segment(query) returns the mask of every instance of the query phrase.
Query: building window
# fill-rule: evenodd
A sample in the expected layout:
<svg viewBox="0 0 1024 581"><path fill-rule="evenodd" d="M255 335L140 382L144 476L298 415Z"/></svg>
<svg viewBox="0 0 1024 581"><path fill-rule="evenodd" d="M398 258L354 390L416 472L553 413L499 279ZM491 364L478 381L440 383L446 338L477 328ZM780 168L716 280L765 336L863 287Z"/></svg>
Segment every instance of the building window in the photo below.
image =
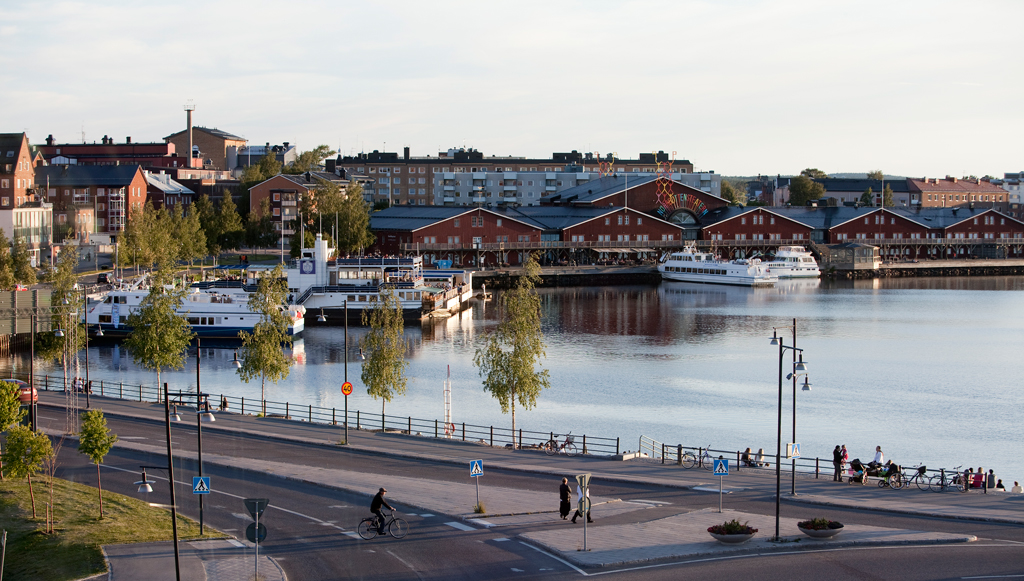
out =
<svg viewBox="0 0 1024 581"><path fill-rule="evenodd" d="M460 220L459 218L455 218L453 222L455 227L457 228L460 227Z"/></svg>
<svg viewBox="0 0 1024 581"><path fill-rule="evenodd" d="M281 214L281 209L279 208L273 208L273 216L280 216Z"/></svg>
<svg viewBox="0 0 1024 581"><path fill-rule="evenodd" d="M0 199L0 205L1 203L3 207L6 207L10 205L10 198L8 197L2 197L4 198Z"/></svg>
<svg viewBox="0 0 1024 581"><path fill-rule="evenodd" d="M610 218L606 217L605 220L605 224L606 226L610 225Z"/></svg>
<svg viewBox="0 0 1024 581"><path fill-rule="evenodd" d="M501 227L502 225L502 219L498 218L497 220L496 218L496 225L497 227Z"/></svg>

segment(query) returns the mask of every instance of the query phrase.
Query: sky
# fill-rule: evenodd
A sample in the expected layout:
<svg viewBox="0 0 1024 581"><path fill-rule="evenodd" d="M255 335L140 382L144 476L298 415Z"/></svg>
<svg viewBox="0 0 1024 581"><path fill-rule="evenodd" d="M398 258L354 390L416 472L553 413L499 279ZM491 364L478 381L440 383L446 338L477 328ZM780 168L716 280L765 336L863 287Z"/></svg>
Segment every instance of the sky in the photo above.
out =
<svg viewBox="0 0 1024 581"><path fill-rule="evenodd" d="M324 143L344 154L410 147L413 156L434 155L451 147L472 147L489 156L549 157L552 152L593 151L628 158L660 149L692 162L697 170L729 175L792 174L811 166L830 173L882 170L887 174L920 177L994 175L1024 170L1024 142L1013 128L1024 126L1024 46L1017 31L1024 18L1024 1L825 1L818 0L616 1L309 1L271 2L90 0L86 2L0 2L0 132L26 132L35 144L52 134L59 143L94 142L108 134L118 141L153 142L185 128L184 103L195 103L194 124L222 129L258 144L291 142L303 151Z"/></svg>

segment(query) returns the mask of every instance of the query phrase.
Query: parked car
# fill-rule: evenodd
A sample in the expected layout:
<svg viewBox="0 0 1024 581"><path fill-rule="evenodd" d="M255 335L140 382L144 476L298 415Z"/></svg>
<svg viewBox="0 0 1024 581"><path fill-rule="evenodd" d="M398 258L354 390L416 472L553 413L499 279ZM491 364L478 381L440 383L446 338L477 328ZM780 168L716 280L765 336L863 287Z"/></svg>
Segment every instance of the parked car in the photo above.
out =
<svg viewBox="0 0 1024 581"><path fill-rule="evenodd" d="M0 380L18 385L20 392L20 401L23 406L38 401L38 394L37 390L29 385L28 383L21 380L10 378L5 378Z"/></svg>
<svg viewBox="0 0 1024 581"><path fill-rule="evenodd" d="M100 273L97 277L97 284L109 284L110 282L110 277L108 273Z"/></svg>

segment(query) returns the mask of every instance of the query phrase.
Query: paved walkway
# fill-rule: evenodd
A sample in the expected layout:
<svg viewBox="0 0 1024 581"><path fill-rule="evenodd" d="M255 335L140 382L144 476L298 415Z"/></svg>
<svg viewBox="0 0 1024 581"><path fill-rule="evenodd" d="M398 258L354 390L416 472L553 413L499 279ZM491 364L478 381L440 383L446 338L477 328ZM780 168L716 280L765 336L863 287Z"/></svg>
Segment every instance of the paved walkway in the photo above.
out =
<svg viewBox="0 0 1024 581"><path fill-rule="evenodd" d="M211 540L179 543L179 559L181 578L193 581L245 581L252 579L255 567L255 552L251 543L243 543L231 540ZM133 581L141 579L156 581L176 579L173 548L168 542L109 545L103 548L110 567L108 581ZM259 566L259 578L264 581L286 581L286 576L278 564L270 558L261 554Z"/></svg>
<svg viewBox="0 0 1024 581"><path fill-rule="evenodd" d="M548 525L551 529L523 535L527 539L583 566L603 566L725 552L816 546L823 541L774 544L763 540L774 533L774 517L727 511L726 516L706 510L636 524L588 526L588 552L582 553L582 526L567 534L568 524L555 516L549 493L488 486L480 492L488 514L474 514L475 488L472 483L452 483L419 478L389 476L389 492L396 498L417 498L416 509L457 516L473 525L490 528L517 525ZM469 460L484 459L485 469L499 468L555 475L591 472L595 481L615 481L717 491L718 480L708 471L644 461L618 461L605 458L548 456L536 451L519 451L433 438L351 429L349 447L372 453L458 464L468 468ZM913 490L893 491L872 486L854 486L803 476L797 479L798 497L783 496L787 500L911 514L1024 523L1024 495L936 493ZM275 474L284 477L372 496L379 484L379 475L304 465L206 453L204 463ZM339 427L219 412L216 423L204 425L204 430L240 434L258 434L262 437L335 448L345 432ZM852 525L829 545L969 542L975 537ZM755 541L739 547L721 546L707 536L706 527L734 517L762 529ZM93 397L93 407L103 408L106 414L164 421L162 405ZM745 469L725 479L731 490L747 489L774 493L775 478L772 470ZM594 496L602 515L646 510L655 505L639 502ZM117 442L121 448L165 453L163 444L128 440ZM221 565L211 565L196 553L209 579L234 580L226 563L220 577L208 576ZM208 561L238 560L227 547L212 553ZM783 537L797 535L795 520L783 519ZM63 394L43 392L41 402L63 404ZM182 442L175 454L185 458L193 455ZM133 576L114 576L110 579L127 579Z"/></svg>

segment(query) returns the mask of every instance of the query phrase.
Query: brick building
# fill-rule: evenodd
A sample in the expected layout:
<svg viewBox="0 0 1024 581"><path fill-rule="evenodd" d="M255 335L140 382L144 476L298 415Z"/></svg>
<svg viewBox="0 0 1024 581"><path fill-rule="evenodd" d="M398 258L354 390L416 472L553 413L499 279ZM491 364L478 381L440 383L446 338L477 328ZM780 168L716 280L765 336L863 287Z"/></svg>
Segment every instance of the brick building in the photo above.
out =
<svg viewBox="0 0 1024 581"><path fill-rule="evenodd" d="M197 127L191 127L193 151L193 156L201 159L200 167L211 169L232 170L238 165L238 150L246 145L246 139L215 128ZM189 130L187 129L164 137L165 142L174 145L176 152L187 152L189 148Z"/></svg>
<svg viewBox="0 0 1024 581"><path fill-rule="evenodd" d="M290 237L296 232L286 223L296 219L302 197L321 185L321 180L336 184L343 189L351 182L344 177L328 172L306 172L301 174L280 174L270 178L250 188L248 212L258 217L262 200L269 199L275 230L279 231L285 245L290 243Z"/></svg>
<svg viewBox="0 0 1024 581"><path fill-rule="evenodd" d="M36 181L46 192L46 201L53 205L55 239L63 240L66 236L85 240L90 233L117 233L124 229L129 210L134 207L141 210L146 203L148 192L148 182L140 166L136 165L109 166L105 165L60 165L38 167L36 171Z"/></svg>
<svg viewBox="0 0 1024 581"><path fill-rule="evenodd" d="M99 144L95 143L89 144L56 143L52 135L45 139L45 145L37 145L39 152L49 165L137 165L156 168L188 168L187 148L179 150L173 143L137 143L132 141L130 136L126 138L124 143L115 143L114 139L105 135Z"/></svg>
<svg viewBox="0 0 1024 581"><path fill-rule="evenodd" d="M179 182L171 178L169 174L161 172L155 173L144 169L147 185L147 199L153 203L154 208L164 208L173 209L178 206L187 206L193 203L195 199L195 192Z"/></svg>
<svg viewBox="0 0 1024 581"><path fill-rule="evenodd" d="M34 191L35 169L34 154L25 133L2 133L0 137L0 211L20 206L34 199Z"/></svg>
<svg viewBox="0 0 1024 581"><path fill-rule="evenodd" d="M909 189L912 195L917 194L920 198L922 208L965 207L984 207L998 210L1005 213L1009 210L1009 196L1006 190L990 182L979 179L962 179L948 176L943 179L936 178L908 179Z"/></svg>

